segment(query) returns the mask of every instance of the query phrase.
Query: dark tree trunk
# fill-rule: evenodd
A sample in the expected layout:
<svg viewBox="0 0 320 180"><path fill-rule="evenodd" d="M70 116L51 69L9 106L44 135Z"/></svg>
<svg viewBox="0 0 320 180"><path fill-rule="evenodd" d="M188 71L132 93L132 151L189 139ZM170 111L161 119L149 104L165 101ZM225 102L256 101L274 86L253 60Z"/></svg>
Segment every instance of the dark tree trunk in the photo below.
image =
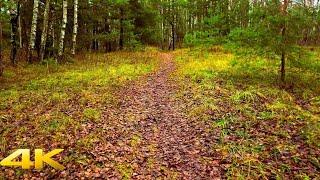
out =
<svg viewBox="0 0 320 180"><path fill-rule="evenodd" d="M124 17L124 11L122 7L120 9L120 17L121 15L120 20L120 33L119 46L120 50L123 50L124 44L124 23L123 25Z"/></svg>
<svg viewBox="0 0 320 180"><path fill-rule="evenodd" d="M95 50L98 51L99 51L99 40L96 38L95 39ZM97 36L99 33L99 29L98 28L99 24L97 23L96 27L94 28L96 28L95 31L95 35Z"/></svg>
<svg viewBox="0 0 320 180"><path fill-rule="evenodd" d="M17 46L17 39L18 25L18 21L19 17L20 5L18 1L16 10L12 10L10 13L11 19L10 18L11 28L11 46L12 44L10 58L12 65L16 65Z"/></svg>
<svg viewBox="0 0 320 180"><path fill-rule="evenodd" d="M287 26L285 21L282 26L282 33L281 31L282 40L281 61L280 78L282 83L285 83L286 69L285 71L286 59L286 36ZM284 16L287 16L287 10L289 2L289 0L284 0L283 3L281 11Z"/></svg>
<svg viewBox="0 0 320 180"><path fill-rule="evenodd" d="M284 23L282 31L283 44L281 55L281 65L280 74L281 72L280 78L282 83L286 82L285 81L285 77L286 71L285 72L286 58L286 46L285 48L286 44L285 46L286 41L285 43L286 30L286 26Z"/></svg>
<svg viewBox="0 0 320 180"><path fill-rule="evenodd" d="M105 42L105 52L111 52L112 48L111 50L111 43L109 39L108 38ZM105 32L106 34L110 34L111 31L110 30L109 20L106 18L105 19Z"/></svg>
<svg viewBox="0 0 320 180"><path fill-rule="evenodd" d="M97 22L93 28L93 34L92 32L93 36L92 45L92 50L97 51L99 50L99 39L98 41L97 36L99 33L99 25Z"/></svg>
<svg viewBox="0 0 320 180"><path fill-rule="evenodd" d="M0 76L4 75L3 74L4 68L3 62L2 49L2 23L0 20ZM1 8L0 10L1 12Z"/></svg>
<svg viewBox="0 0 320 180"><path fill-rule="evenodd" d="M284 83L285 81L285 71L286 73L285 69L286 59L286 55L285 50L282 51L281 60L281 75L280 79L281 77L281 82Z"/></svg>
<svg viewBox="0 0 320 180"><path fill-rule="evenodd" d="M172 26L172 48L173 52L175 49L175 39L176 41L175 32L175 23L173 22L171 26Z"/></svg>
<svg viewBox="0 0 320 180"><path fill-rule="evenodd" d="M171 49L171 45L172 47L173 52L175 49L175 43L176 37L175 38L176 33L175 30L176 18L175 14L176 12L174 6L175 8L175 1L173 0L170 3L170 10L169 10L171 13L171 18L172 18L170 23L169 23L171 26L171 35L172 39L170 43L169 50Z"/></svg>
<svg viewBox="0 0 320 180"><path fill-rule="evenodd" d="M285 81L285 73L286 57L285 41L286 31L286 26L284 23L282 30L283 45L281 53L281 65L280 74L281 72L280 78L282 83L286 82Z"/></svg>

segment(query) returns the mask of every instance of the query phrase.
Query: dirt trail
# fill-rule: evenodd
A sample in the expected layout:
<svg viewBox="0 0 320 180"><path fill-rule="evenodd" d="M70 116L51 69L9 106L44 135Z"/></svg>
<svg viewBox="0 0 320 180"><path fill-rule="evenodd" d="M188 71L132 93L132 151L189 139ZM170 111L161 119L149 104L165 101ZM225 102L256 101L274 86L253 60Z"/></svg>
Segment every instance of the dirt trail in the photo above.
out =
<svg viewBox="0 0 320 180"><path fill-rule="evenodd" d="M170 76L175 69L172 55L165 53L161 55L162 61L161 67L158 71L139 81L131 85L120 93L120 98L119 107L112 110L106 110L102 126L104 131L101 135L101 140L92 153L94 156L94 164L104 164L103 168L98 168L90 170L97 173L87 173L97 177L112 178L116 178L126 177L136 179L172 178L185 179L221 179L221 171L219 168L219 161L215 159L215 154L210 146L211 143L214 139L205 130L204 124L190 120L182 113L183 103L174 96L177 89L177 84Z"/></svg>

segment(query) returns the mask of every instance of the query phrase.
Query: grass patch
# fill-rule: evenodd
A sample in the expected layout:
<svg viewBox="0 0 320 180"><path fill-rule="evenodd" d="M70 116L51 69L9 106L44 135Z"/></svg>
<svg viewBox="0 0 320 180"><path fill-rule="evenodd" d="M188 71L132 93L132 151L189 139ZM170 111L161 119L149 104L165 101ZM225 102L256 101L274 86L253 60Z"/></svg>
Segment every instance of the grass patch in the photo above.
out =
<svg viewBox="0 0 320 180"><path fill-rule="evenodd" d="M101 119L101 114L100 110L95 109L91 108L86 108L86 110L85 108L83 112L84 118L85 118L89 120L98 121Z"/></svg>
<svg viewBox="0 0 320 180"><path fill-rule="evenodd" d="M259 57L242 58L233 55L221 48L217 48L213 51L209 48L181 50L175 53L178 66L177 74L173 75L180 80L181 89L177 96L186 102L187 106L186 113L191 117L211 124L211 131L219 137L212 147L223 156L221 165L226 171L227 178L234 179L285 179L290 177L311 179L319 178L318 169L316 163L319 159L319 126L320 122L319 111L319 104L320 84L318 80L320 76L317 70L318 59L314 58L308 67L302 65L298 67L297 65L289 62L287 78L288 88L284 89L279 88L278 81L278 62L272 60Z"/></svg>
<svg viewBox="0 0 320 180"><path fill-rule="evenodd" d="M131 178L133 174L133 169L130 164L128 164L122 163L124 164L119 164L116 166L118 171L119 171L122 176L122 178L126 180L131 179Z"/></svg>
<svg viewBox="0 0 320 180"><path fill-rule="evenodd" d="M159 52L153 50L146 52L118 52L106 54L89 54L77 57L74 62L66 64L58 65L48 62L49 63L27 65L22 63L16 68L10 67L6 68L5 75L0 78L0 148L0 154L23 147L32 149L39 148L47 149L64 148L72 151L72 154L83 155L83 149L91 151L95 144L99 141L98 137L105 131L101 128L95 126L102 121L104 108L118 102L116 94L119 89L124 87L129 83L155 70L158 65ZM73 163L78 161L76 156L71 156L68 162ZM81 162L86 162L80 159Z"/></svg>

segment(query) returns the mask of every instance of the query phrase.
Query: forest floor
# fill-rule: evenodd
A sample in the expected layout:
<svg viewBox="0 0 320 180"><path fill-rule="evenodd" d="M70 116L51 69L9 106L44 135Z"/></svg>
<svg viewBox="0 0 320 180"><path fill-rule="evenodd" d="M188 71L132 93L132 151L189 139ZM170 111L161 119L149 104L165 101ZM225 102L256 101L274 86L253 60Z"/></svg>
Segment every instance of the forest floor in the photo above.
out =
<svg viewBox="0 0 320 180"><path fill-rule="evenodd" d="M3 88L0 95L0 134L0 160L16 149L27 148L34 149L39 147L49 151L56 148L64 148L64 152L56 158L67 168L62 172L47 167L42 171L1 168L0 178L72 178L156 179L220 179L231 178L242 179L295 178L299 179L319 178L320 159L319 140L320 130L319 111L320 107L319 84L316 80L320 77L316 72L305 71L298 77L289 75L288 82L294 79L295 85L288 83L286 90L281 88L276 84L276 65L260 58L253 63L249 60L243 62L218 46L211 49L179 50L173 53L159 52L153 49L143 52L118 52L107 55L101 54L89 54L82 61L69 65L56 66L51 64L35 65L8 70L1 80ZM309 85L310 80L315 83ZM296 70L290 67L291 72ZM314 64L318 66L317 59Z"/></svg>
<svg viewBox="0 0 320 180"><path fill-rule="evenodd" d="M219 158L210 147L210 142L215 139L211 134L205 132L204 124L188 119L182 110L185 106L174 96L177 89L176 84L170 76L175 71L175 63L172 55L164 53L160 55L161 61L160 68L155 72L143 78L126 88L118 94L120 102L116 109L109 109L103 112L103 123L94 125L96 127L104 127L109 131L102 136L109 142L108 144L102 143L95 146L95 150L91 153L96 153L95 160L108 158L109 164L114 164L117 166L110 168L109 172L117 177L144 179L152 179L162 177L169 177L173 178L184 177L189 179L202 178L219 179L221 173L217 159ZM120 176L116 172L119 171L120 171Z"/></svg>

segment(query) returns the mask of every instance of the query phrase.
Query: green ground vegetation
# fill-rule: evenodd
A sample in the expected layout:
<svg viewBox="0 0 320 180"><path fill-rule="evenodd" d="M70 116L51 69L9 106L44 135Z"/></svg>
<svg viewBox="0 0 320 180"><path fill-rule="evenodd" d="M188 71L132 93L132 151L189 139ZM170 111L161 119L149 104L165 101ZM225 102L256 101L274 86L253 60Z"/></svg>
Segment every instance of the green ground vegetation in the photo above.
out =
<svg viewBox="0 0 320 180"><path fill-rule="evenodd" d="M300 179L306 179L319 178L320 118L320 82L319 49L313 49L308 53L312 57L300 62L298 67L296 63L289 63L288 68L288 74L285 88L279 85L278 74L279 62L259 56L239 56L220 46L210 48L200 47L180 50L175 53L178 70L176 76L180 78L181 88L178 96L186 101L187 106L186 111L190 117L196 118L200 121L207 121L213 125L209 130L218 135L217 143L211 147L221 154L226 175L231 179L264 179L272 177L278 179L293 177Z"/></svg>
<svg viewBox="0 0 320 180"><path fill-rule="evenodd" d="M45 147L49 149L56 147L62 148L67 147L69 152L73 152L67 157L71 157L66 161L85 163L87 158L81 156L79 152L86 149L90 149L100 137L98 134L102 130L96 129L88 134L82 135L82 130L86 128L85 124L99 123L105 107L116 104L117 100L116 94L119 89L127 86L129 82L134 80L155 70L158 66L158 52L150 48L147 52L118 52L107 54L88 54L83 57L79 56L75 61L60 65L57 65L49 60L42 64L23 65L7 70L1 79L0 106L0 128L0 132L1 136L0 141L0 159L10 154L9 150L20 148L27 148L27 145L35 144L39 147Z"/></svg>

